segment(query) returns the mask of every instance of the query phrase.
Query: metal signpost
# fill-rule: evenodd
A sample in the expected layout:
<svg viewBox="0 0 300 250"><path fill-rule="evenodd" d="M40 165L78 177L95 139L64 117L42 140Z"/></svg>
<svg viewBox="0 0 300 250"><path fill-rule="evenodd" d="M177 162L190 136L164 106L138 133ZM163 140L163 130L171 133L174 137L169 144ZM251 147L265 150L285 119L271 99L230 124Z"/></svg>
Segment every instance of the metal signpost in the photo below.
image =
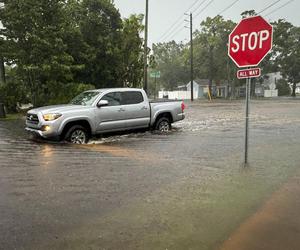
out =
<svg viewBox="0 0 300 250"><path fill-rule="evenodd" d="M273 27L265 19L260 16L255 16L253 17L245 18L236 26L229 36L228 54L229 56L239 68L249 67L245 70L239 70L237 73L237 77L240 79L246 79L246 99L245 130L245 148L244 161L245 167L248 163L248 148L249 126L249 112L250 106L249 104L251 88L251 78L259 77L261 74L261 70L258 68L249 68L258 66L259 64L269 52L272 48L273 36Z"/></svg>

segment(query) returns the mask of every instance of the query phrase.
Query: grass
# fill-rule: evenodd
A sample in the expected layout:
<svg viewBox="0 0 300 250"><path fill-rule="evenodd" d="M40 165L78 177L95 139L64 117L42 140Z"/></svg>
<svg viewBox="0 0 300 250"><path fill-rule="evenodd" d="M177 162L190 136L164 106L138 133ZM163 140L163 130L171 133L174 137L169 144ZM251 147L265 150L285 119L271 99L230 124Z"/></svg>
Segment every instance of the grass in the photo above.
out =
<svg viewBox="0 0 300 250"><path fill-rule="evenodd" d="M24 115L19 113L16 113L12 114L8 114L7 113L6 118L0 118L0 121L4 121L17 120L22 118L23 116Z"/></svg>

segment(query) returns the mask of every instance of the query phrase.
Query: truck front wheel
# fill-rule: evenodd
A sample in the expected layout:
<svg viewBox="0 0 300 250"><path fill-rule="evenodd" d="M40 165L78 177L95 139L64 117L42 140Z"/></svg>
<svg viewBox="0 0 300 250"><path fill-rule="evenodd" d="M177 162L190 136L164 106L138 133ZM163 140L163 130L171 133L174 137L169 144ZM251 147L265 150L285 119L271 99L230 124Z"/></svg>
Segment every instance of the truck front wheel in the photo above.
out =
<svg viewBox="0 0 300 250"><path fill-rule="evenodd" d="M65 139L67 141L74 144L85 144L87 143L89 139L89 135L87 131L83 126L79 125L75 125L71 127L66 134Z"/></svg>
<svg viewBox="0 0 300 250"><path fill-rule="evenodd" d="M163 117L161 118L156 122L155 129L161 132L169 132L171 129L171 124L170 120L166 117Z"/></svg>

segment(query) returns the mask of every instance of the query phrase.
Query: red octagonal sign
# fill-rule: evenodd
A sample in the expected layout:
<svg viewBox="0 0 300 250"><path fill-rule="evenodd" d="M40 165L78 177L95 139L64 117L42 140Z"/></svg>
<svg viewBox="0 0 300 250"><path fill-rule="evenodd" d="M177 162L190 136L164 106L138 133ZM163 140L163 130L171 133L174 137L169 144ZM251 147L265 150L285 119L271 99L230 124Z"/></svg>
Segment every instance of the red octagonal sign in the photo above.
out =
<svg viewBox="0 0 300 250"><path fill-rule="evenodd" d="M260 16L256 16L243 19L235 28L229 36L228 54L238 67L249 67L256 66L259 64L272 48L273 34L273 27L265 19Z"/></svg>

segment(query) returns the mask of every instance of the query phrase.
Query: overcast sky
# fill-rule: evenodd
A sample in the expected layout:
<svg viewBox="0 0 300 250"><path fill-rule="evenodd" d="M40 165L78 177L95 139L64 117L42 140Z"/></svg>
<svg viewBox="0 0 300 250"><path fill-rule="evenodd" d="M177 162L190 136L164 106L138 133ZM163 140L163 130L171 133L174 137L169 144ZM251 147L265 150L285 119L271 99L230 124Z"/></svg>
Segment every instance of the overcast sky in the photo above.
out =
<svg viewBox="0 0 300 250"><path fill-rule="evenodd" d="M275 12L267 16L266 19L271 21L279 18L283 18L297 26L300 26L300 17L299 13L300 9L300 0L199 0L191 9L195 16L201 11L202 11L194 20L194 25L195 29L199 26L200 22L208 16L212 17L223 11L227 7L234 2L237 1L233 6L222 14L227 19L231 19L237 22L241 19L240 14L244 11L254 9L258 13L270 5L278 1L279 2L261 13L262 17L275 10ZM150 45L153 41L155 43L174 39L178 41L181 41L189 38L189 29L182 29L184 26L184 17L183 13L197 1L195 0L149 0L149 39ZM127 17L131 14L136 13L144 13L145 9L145 0L115 0L115 4L123 17ZM170 32L170 35L162 36L173 24L173 23L180 18L179 22L174 28L174 32ZM277 7L278 8L287 3L289 4L276 11ZM197 7L204 1L204 2L198 9Z"/></svg>

